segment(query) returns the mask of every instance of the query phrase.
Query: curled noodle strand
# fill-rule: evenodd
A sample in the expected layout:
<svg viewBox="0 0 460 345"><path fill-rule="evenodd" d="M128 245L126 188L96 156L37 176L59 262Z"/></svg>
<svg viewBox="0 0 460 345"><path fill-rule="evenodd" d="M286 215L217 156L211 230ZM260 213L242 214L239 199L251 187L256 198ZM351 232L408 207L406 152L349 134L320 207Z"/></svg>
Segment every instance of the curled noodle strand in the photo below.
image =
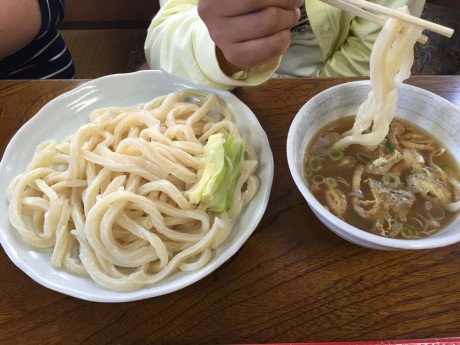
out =
<svg viewBox="0 0 460 345"><path fill-rule="evenodd" d="M239 170L234 196L229 210L219 213L211 212L204 205L191 203L186 196L189 189L199 180L198 171L208 137L215 133L230 133L236 137L240 135L231 115L214 94L204 94L197 90L184 90L159 97L147 103L127 108L110 107L96 110L89 115L90 122L61 142L49 140L39 145L32 160L24 172L10 183L8 191L10 222L25 242L33 246L52 249L51 264L79 274L87 274L101 286L118 291L134 290L156 283L175 272L196 270L204 266L213 258L214 250L225 241L240 213L258 191L260 182L255 174L258 167L257 155L247 143L244 158Z"/></svg>

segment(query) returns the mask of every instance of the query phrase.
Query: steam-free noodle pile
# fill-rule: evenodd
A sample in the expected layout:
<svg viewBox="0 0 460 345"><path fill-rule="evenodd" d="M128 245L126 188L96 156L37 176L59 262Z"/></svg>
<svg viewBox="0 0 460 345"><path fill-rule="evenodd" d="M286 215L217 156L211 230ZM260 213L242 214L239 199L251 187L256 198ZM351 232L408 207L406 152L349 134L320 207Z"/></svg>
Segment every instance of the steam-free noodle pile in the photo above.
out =
<svg viewBox="0 0 460 345"><path fill-rule="evenodd" d="M90 122L81 128L72 136L60 142L48 140L40 144L26 170L11 182L8 191L10 221L26 243L39 248L52 248L51 264L79 274L88 274L99 284L112 290L135 290L158 282L177 270L188 271L195 270L207 264L218 246L226 239L243 207L253 198L259 187L259 180L254 174L258 165L256 155L246 143L237 178L234 195L228 210L218 213L209 211L202 203L194 204L189 201L187 193L199 180L198 171L204 148L210 136L217 133L228 133L235 137L241 138L230 113L222 106L214 94L203 94L195 90L184 90L157 98L147 103L128 108L111 107L97 110L90 114Z"/></svg>

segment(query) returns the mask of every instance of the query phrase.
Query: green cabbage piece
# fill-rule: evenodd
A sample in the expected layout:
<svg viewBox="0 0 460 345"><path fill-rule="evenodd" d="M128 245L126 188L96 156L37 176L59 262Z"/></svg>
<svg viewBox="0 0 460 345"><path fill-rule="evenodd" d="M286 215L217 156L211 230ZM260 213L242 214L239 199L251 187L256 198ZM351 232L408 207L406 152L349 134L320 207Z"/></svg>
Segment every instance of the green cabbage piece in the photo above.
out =
<svg viewBox="0 0 460 345"><path fill-rule="evenodd" d="M214 212L222 212L227 211L231 204L233 197L236 183L244 153L244 141L240 138L236 138L230 134L218 133L210 136L204 148L204 156L200 162L200 166L198 171L199 181L189 190L188 195L190 202L195 204L202 203L210 210Z"/></svg>

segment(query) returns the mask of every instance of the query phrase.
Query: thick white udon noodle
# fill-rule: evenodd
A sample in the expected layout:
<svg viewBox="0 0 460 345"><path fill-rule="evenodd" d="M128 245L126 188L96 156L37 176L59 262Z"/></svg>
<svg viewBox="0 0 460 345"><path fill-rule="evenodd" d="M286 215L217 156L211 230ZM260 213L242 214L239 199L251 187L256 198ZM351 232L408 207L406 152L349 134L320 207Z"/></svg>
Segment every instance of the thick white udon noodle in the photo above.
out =
<svg viewBox="0 0 460 345"><path fill-rule="evenodd" d="M130 108L107 108L94 111L90 116L90 122L81 128L72 136L61 142L50 140L41 143L26 170L11 182L8 191L10 221L26 243L39 248L52 248L51 263L75 273L89 274L94 281L108 289L124 291L138 289L158 282L177 270L188 271L195 270L209 263L215 249L226 239L243 207L253 198L259 187L259 180L254 174L258 165L256 155L246 143L245 156L240 169L233 201L228 211L218 214L209 211L202 205L192 205L184 195L198 180L197 172L207 138L214 133L226 132L240 138L238 130L229 113L213 94L203 95L194 90L185 90L157 98L148 103Z"/></svg>
<svg viewBox="0 0 460 345"><path fill-rule="evenodd" d="M358 144L371 147L376 146L384 140L389 130L389 126L395 115L397 102L397 90L399 85L410 76L411 69L414 57L414 46L424 28L390 17L378 35L372 50L370 60L370 73L371 89L366 100L359 107L352 129L344 134L342 138L334 144L334 148L343 148L353 144ZM398 10L409 13L407 5Z"/></svg>

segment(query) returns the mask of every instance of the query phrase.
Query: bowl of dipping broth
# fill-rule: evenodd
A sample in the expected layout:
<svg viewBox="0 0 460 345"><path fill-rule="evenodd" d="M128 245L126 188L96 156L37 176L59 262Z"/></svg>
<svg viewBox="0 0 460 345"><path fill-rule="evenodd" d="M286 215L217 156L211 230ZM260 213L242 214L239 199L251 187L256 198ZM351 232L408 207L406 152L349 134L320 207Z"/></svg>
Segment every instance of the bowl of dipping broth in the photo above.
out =
<svg viewBox="0 0 460 345"><path fill-rule="evenodd" d="M310 208L325 226L341 237L355 244L374 249L391 250L436 248L452 244L460 241L460 220L458 209L460 205L460 178L458 164L460 160L460 143L457 136L460 131L460 109L446 99L420 88L405 84L399 85L395 119L390 124L387 136L379 145L371 147L355 144L342 149L334 148L334 143L353 126L358 108L367 97L371 88L370 81L355 81L335 86L318 94L305 103L293 120L287 137L287 158L292 177Z"/></svg>

